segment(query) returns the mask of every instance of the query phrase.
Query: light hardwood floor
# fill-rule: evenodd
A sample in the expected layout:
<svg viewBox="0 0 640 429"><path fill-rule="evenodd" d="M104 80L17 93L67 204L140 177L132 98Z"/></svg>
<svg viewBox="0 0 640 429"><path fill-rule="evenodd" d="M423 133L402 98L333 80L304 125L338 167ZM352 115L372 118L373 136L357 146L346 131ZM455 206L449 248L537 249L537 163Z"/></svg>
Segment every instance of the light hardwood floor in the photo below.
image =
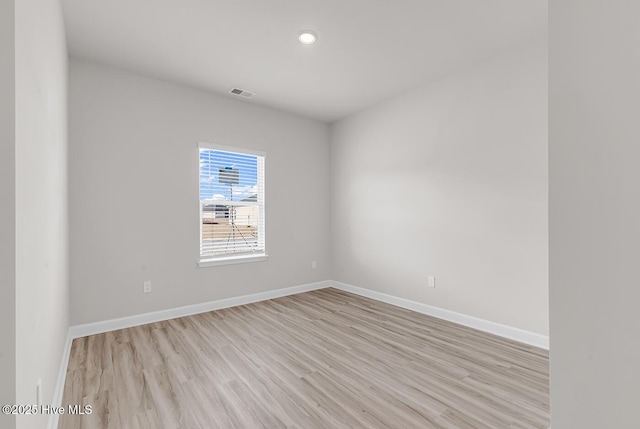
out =
<svg viewBox="0 0 640 429"><path fill-rule="evenodd" d="M321 290L77 339L73 342L62 404L89 404L94 407L91 416L62 416L58 428L301 428L548 428L549 422L548 353L543 350L334 289Z"/></svg>

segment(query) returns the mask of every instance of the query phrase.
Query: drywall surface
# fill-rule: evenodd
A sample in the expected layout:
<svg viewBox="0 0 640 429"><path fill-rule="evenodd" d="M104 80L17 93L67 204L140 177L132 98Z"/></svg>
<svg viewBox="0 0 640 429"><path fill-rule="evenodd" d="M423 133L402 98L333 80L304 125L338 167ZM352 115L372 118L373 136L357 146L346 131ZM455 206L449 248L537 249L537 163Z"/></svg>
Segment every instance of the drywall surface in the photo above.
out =
<svg viewBox="0 0 640 429"><path fill-rule="evenodd" d="M71 60L70 77L70 177L72 324L87 323L299 285L329 279L329 161L328 128L326 124L222 96L218 96L81 60ZM199 255L199 233L198 142L205 142L266 151L266 233L268 261L203 268L197 267ZM144 280L152 281L153 293L143 294ZM311 260L317 260L317 269L311 269Z"/></svg>
<svg viewBox="0 0 640 429"><path fill-rule="evenodd" d="M15 201L15 63L14 0L0 0L0 295L0 361L0 404L12 404L16 402L15 351ZM0 414L0 428L15 428L15 417Z"/></svg>
<svg viewBox="0 0 640 429"><path fill-rule="evenodd" d="M640 156L638 110L640 95L640 55L638 49L640 3L627 1L587 2L572 0L550 2L550 75L549 89L550 249L551 409L553 429L600 428L632 429L640 427L638 400L640 396L640 327L638 265L640 234Z"/></svg>
<svg viewBox="0 0 640 429"><path fill-rule="evenodd" d="M60 1L38 0L20 0L16 5L16 149L15 155L16 181L16 330L17 339L16 390L17 404L34 404L36 400L36 382L42 378L42 403L51 403L66 340L69 316L67 177L67 53ZM48 419L46 415L18 417L18 428L44 428Z"/></svg>
<svg viewBox="0 0 640 429"><path fill-rule="evenodd" d="M548 333L547 164L547 60L546 41L539 41L520 48L493 60L395 98L333 124L331 145L332 267L335 280L515 327L544 335ZM436 276L436 288L428 287L428 276Z"/></svg>

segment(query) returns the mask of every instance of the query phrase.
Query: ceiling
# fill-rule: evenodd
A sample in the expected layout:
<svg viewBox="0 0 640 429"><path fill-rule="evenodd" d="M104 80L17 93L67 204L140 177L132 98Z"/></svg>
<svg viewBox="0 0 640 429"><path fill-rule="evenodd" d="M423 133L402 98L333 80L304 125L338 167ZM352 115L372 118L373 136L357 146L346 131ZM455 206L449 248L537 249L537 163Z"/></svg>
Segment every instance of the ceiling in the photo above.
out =
<svg viewBox="0 0 640 429"><path fill-rule="evenodd" d="M246 103L257 103L329 122L350 115L375 103L411 89L512 47L546 35L547 23L547 0L164 0L63 0L69 49L72 56L93 60L237 98L228 93L234 86L257 94ZM298 42L297 34L302 29L311 29L318 34L317 43L307 46Z"/></svg>

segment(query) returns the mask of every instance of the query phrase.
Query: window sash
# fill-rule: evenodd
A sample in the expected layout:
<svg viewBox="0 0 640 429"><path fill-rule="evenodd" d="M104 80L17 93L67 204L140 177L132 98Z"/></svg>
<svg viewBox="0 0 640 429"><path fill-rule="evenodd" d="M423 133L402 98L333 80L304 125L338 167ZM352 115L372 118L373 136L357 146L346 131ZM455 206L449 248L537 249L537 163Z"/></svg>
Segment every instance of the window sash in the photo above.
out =
<svg viewBox="0 0 640 429"><path fill-rule="evenodd" d="M265 255L265 197L264 192L265 154L259 151L242 149L234 147L204 143L199 145L199 155L207 150L216 151L207 157L206 168L203 168L202 154L200 156L199 181L200 261L213 261L232 257ZM255 187L255 200L231 200L209 199L202 199L203 177L210 181L214 180L218 182L210 187L219 190L228 185L230 199L235 186L244 187L249 183L253 191ZM242 174L255 175L255 181L228 183L219 183L220 180L237 180L233 174L223 175L220 165L232 165Z"/></svg>

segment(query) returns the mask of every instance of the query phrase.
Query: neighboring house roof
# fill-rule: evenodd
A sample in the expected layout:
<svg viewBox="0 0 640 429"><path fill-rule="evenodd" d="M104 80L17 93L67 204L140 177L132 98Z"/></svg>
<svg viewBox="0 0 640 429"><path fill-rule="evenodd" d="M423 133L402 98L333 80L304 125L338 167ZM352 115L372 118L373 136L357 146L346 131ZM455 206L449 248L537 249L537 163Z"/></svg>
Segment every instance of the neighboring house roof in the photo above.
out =
<svg viewBox="0 0 640 429"><path fill-rule="evenodd" d="M221 212L228 211L228 207L226 205L212 204L205 204L202 209L205 212L212 212L216 211L217 212Z"/></svg>

